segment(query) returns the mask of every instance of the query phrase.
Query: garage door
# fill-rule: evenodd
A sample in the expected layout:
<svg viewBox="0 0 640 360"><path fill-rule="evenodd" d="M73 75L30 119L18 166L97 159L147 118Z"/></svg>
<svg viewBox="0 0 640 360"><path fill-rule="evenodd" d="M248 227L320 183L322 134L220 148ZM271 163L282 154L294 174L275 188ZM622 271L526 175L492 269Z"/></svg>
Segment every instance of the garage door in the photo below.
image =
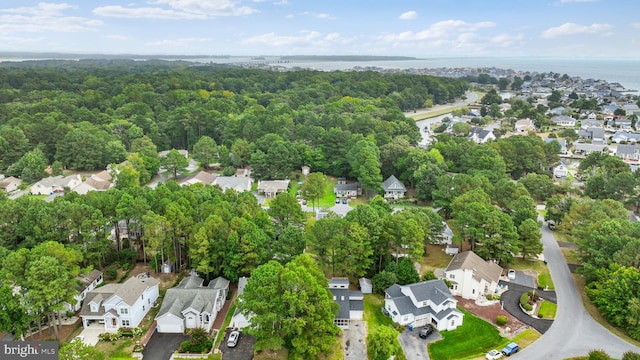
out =
<svg viewBox="0 0 640 360"><path fill-rule="evenodd" d="M416 319L413 324L414 328L416 328L424 326L427 324L427 319L425 318L421 318L423 319Z"/></svg>
<svg viewBox="0 0 640 360"><path fill-rule="evenodd" d="M183 333L184 329L182 324L177 324L173 323L163 324L159 323L157 324L158 332L163 333Z"/></svg>

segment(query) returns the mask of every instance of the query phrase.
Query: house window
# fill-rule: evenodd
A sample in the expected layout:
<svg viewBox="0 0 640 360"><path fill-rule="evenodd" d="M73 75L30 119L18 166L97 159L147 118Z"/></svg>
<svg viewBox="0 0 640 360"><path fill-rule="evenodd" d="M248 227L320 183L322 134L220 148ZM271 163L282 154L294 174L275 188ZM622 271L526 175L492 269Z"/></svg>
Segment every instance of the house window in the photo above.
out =
<svg viewBox="0 0 640 360"><path fill-rule="evenodd" d="M120 310L120 314L128 314L128 308L121 308Z"/></svg>
<svg viewBox="0 0 640 360"><path fill-rule="evenodd" d="M208 322L210 321L210 317L207 313L205 316L205 321Z"/></svg>
<svg viewBox="0 0 640 360"><path fill-rule="evenodd" d="M145 311L145 307L143 304L142 309L144 311Z"/></svg>
<svg viewBox="0 0 640 360"><path fill-rule="evenodd" d="M455 275L453 274L449 274L449 278L454 279L455 279Z"/></svg>
<svg viewBox="0 0 640 360"><path fill-rule="evenodd" d="M472 294L475 294L475 289L472 289Z"/></svg>
<svg viewBox="0 0 640 360"><path fill-rule="evenodd" d="M128 320L122 320L122 326L128 327L129 325L130 327L130 321Z"/></svg>
<svg viewBox="0 0 640 360"><path fill-rule="evenodd" d="M150 299L148 297L148 304L150 304Z"/></svg>
<svg viewBox="0 0 640 360"><path fill-rule="evenodd" d="M142 301L144 298L144 294L142 294L141 297Z"/></svg>

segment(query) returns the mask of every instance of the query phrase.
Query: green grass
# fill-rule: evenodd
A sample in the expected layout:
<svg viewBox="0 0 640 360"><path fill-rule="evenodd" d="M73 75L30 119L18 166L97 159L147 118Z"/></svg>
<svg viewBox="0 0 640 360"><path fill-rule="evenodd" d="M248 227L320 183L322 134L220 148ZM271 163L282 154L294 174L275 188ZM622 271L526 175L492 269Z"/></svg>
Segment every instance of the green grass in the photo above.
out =
<svg viewBox="0 0 640 360"><path fill-rule="evenodd" d="M491 324L473 315L462 308L457 308L464 313L463 324L453 331L441 331L443 339L434 343L430 343L428 347L429 355L432 360L441 360L471 358L482 356L487 352L495 348L499 349L508 343L510 340L501 337L498 330Z"/></svg>
<svg viewBox="0 0 640 360"><path fill-rule="evenodd" d="M466 105L462 106L449 107L441 109L430 111L423 113L410 116L410 118L411 118L417 121L426 119L446 114L464 107L469 107Z"/></svg>
<svg viewBox="0 0 640 360"><path fill-rule="evenodd" d="M391 327L395 327L395 325L389 316L384 315L381 310L384 305L384 300L382 295L376 294L364 294L364 320L367 321L368 329L369 333L376 329L378 327L382 325L390 326Z"/></svg>
<svg viewBox="0 0 640 360"><path fill-rule="evenodd" d="M447 254L443 251L444 245L431 245L427 245L427 254L423 258L421 266L421 276L428 271L435 271L436 268L443 268L447 267L451 260L453 256Z"/></svg>
<svg viewBox="0 0 640 360"><path fill-rule="evenodd" d="M202 360L222 360L222 354L220 353L216 354L211 354L206 358L202 358ZM175 360L194 360L191 358L175 358Z"/></svg>
<svg viewBox="0 0 640 360"><path fill-rule="evenodd" d="M531 329L528 329L521 332L510 340L510 342L515 342L519 345L521 349L526 347L534 342L541 337L541 334L535 330Z"/></svg>
<svg viewBox="0 0 640 360"><path fill-rule="evenodd" d="M318 206L321 208L329 208L334 206L336 197L334 191L334 186L337 182L337 180L333 178L329 178L329 180L325 189L323 197L318 200Z"/></svg>
<svg viewBox="0 0 640 360"><path fill-rule="evenodd" d="M551 277L549 273L542 273L538 275L538 286L543 289L548 290L555 290L553 282Z"/></svg>
<svg viewBox="0 0 640 360"><path fill-rule="evenodd" d="M216 336L216 338L214 342L214 349L218 348L218 347L224 336L224 330L228 327L237 307L237 300L235 300L233 304L230 306L222 326L221 329Z"/></svg>
<svg viewBox="0 0 640 360"><path fill-rule="evenodd" d="M557 307L557 305L549 301L543 301L540 305L539 311L538 312L539 316L543 318L544 319L554 319L556 315Z"/></svg>

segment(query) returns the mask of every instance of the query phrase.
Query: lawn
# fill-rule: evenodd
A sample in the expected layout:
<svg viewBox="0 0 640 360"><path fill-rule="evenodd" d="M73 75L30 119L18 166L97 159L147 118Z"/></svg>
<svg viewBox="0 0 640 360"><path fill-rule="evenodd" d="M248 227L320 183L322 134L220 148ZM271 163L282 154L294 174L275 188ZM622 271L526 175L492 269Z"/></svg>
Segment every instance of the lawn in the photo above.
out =
<svg viewBox="0 0 640 360"><path fill-rule="evenodd" d="M540 273L538 276L538 286L543 289L546 290L555 290L554 285L551 277L549 273Z"/></svg>
<svg viewBox="0 0 640 360"><path fill-rule="evenodd" d="M533 270L538 274L538 278L539 286L548 286L549 291L554 289L553 281L552 282L548 267L543 261L535 260L524 260L519 257L514 259L514 263L510 267L517 270Z"/></svg>
<svg viewBox="0 0 640 360"><path fill-rule="evenodd" d="M455 110L457 110L468 106L465 105L463 106L448 107L423 113L410 116L409 117L417 121L426 119L450 113Z"/></svg>
<svg viewBox="0 0 640 360"><path fill-rule="evenodd" d="M527 347L541 337L541 334L535 330L531 329L528 329L521 332L510 340L508 342L515 342L519 345L521 349Z"/></svg>
<svg viewBox="0 0 640 360"><path fill-rule="evenodd" d="M423 258L421 266L421 276L428 271L433 271L437 268L446 268L450 262L453 256L446 254L443 250L444 246L440 245L427 245L427 254Z"/></svg>
<svg viewBox="0 0 640 360"><path fill-rule="evenodd" d="M463 325L452 331L441 331L443 339L434 343L430 343L428 347L429 355L432 360L441 360L471 358L481 356L492 349L496 348L500 348L508 343L508 340L500 336L499 331L491 324L473 315L462 308L457 308L464 313Z"/></svg>
<svg viewBox="0 0 640 360"><path fill-rule="evenodd" d="M540 305L538 312L539 317L543 318L544 319L554 319L556 315L557 307L557 305L549 301L543 301Z"/></svg>
<svg viewBox="0 0 640 360"><path fill-rule="evenodd" d="M370 333L378 327L382 325L386 325L391 327L395 326L393 322L390 317L383 314L381 309L384 305L384 300L382 295L374 294L364 294L364 320L367 321L368 327L368 332Z"/></svg>

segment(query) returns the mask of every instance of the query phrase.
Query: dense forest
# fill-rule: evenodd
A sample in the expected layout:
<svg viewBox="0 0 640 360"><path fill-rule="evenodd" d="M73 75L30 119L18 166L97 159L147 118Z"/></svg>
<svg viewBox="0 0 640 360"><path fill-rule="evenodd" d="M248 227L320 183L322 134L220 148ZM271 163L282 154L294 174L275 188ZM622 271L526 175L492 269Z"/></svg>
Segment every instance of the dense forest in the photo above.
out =
<svg viewBox="0 0 640 360"><path fill-rule="evenodd" d="M553 181L549 170L559 162L559 142L546 142L536 135L504 137L484 145L467 140L468 127L441 134L430 148L419 147L420 129L402 112L461 98L471 85L464 80L415 75L369 72L270 71L163 61L87 60L30 62L0 65L0 172L32 182L44 177L48 164L55 174L67 170L104 170L109 164L125 162L114 175L116 188L81 195L71 192L48 203L36 197L0 198L1 303L13 304L15 313L0 319L0 329L21 333L37 315L48 317L73 295L72 278L85 268L129 267L137 261L150 261L154 267L168 258L180 268L193 268L205 277L224 276L234 281L263 266L288 274L311 260L304 258L293 262L303 251L309 253L324 275L350 277L371 276L377 293L394 283L407 284L420 279L411 262L422 260L428 245L438 241L446 219L454 231L454 243L473 249L481 257L507 264L516 256L531 258L543 251L536 203L547 203L547 219L558 223L558 230L580 246L589 295L610 321L637 339L640 316L639 227L630 223L626 208L640 204L639 179L622 160L598 153L583 160L578 170L585 183L584 189ZM325 178L325 174L360 181L370 201L349 212L344 218L331 214L319 220L304 214L294 194L279 194L265 211L251 193L224 192L213 186L196 185L181 187L172 180L153 189L144 186L164 163L157 151L186 148L204 169L214 164L225 171L249 165L257 179L296 178L292 174L305 164L313 170L308 179ZM540 124L548 124L544 108L514 97L510 110L500 113L498 105L502 101L493 90L483 97L483 122L503 120L497 134L512 130L515 119L530 117ZM406 184L416 205L396 212L378 195L381 180L393 174ZM24 305L7 284L19 285L23 296L41 309L38 314L19 312ZM551 135L568 139L576 131ZM129 237L118 236L123 223ZM57 278L56 283L39 280Z"/></svg>

